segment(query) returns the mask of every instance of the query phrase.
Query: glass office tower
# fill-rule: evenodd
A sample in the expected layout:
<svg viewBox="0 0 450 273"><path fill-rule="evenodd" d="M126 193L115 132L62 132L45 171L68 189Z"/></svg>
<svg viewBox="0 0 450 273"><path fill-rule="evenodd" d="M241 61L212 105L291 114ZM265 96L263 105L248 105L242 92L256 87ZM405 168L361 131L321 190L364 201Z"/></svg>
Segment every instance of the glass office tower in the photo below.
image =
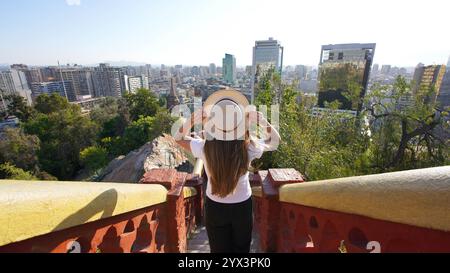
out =
<svg viewBox="0 0 450 273"><path fill-rule="evenodd" d="M376 43L368 44L348 44L326 45L322 46L322 50L319 67L318 108L326 108L329 103L338 101L340 110L350 111L358 113L362 110L362 100L366 93L375 51Z"/></svg>
<svg viewBox="0 0 450 273"><path fill-rule="evenodd" d="M236 80L236 60L234 56L230 54L225 54L225 58L223 60L223 80L229 84L234 84Z"/></svg>

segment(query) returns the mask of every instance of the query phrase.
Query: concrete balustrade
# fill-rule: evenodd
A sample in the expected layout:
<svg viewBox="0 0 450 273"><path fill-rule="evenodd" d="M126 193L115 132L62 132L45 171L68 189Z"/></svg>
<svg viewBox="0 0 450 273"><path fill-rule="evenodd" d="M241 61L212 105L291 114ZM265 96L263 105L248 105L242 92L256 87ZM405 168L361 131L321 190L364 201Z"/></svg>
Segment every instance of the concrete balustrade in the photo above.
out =
<svg viewBox="0 0 450 273"><path fill-rule="evenodd" d="M271 169L250 175L254 204L254 228L259 240L260 251L271 252L450 252L450 166L434 168L313 182L305 182L301 174L293 169ZM201 162L196 165L194 174L181 173L171 169L157 169L147 172L138 184L24 181L0 181L0 252L126 252L150 253L165 252L186 253L188 236L202 224L203 215L204 181L201 175L203 167Z"/></svg>
<svg viewBox="0 0 450 273"><path fill-rule="evenodd" d="M198 179L182 173L175 173L174 185L151 183L149 185L133 184L72 182L18 181L0 181L0 252L51 252L55 253L68 252L142 252L146 253L165 252L184 252L185 248L178 246L186 244L186 234L181 235L176 226L170 226L175 222L185 232L195 229L196 203L198 192L196 188L184 186L188 178L194 184ZM175 213L176 208L181 213Z"/></svg>
<svg viewBox="0 0 450 273"><path fill-rule="evenodd" d="M442 167L322 181L302 183L284 184L292 182L296 176L279 178L269 170L269 175L261 180L261 192L255 191L255 223L261 234L261 246L264 251L285 252L450 252L450 180L450 166Z"/></svg>

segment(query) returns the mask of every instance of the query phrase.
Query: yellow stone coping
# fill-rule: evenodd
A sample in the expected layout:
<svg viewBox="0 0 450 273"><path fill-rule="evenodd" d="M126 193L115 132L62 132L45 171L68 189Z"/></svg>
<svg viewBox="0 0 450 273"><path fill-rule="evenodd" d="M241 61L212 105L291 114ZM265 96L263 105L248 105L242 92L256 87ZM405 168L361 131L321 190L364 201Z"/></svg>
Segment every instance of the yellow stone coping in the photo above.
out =
<svg viewBox="0 0 450 273"><path fill-rule="evenodd" d="M197 190L193 187L186 187L186 185L183 189L183 194L185 199L188 198L189 198L193 197L197 195Z"/></svg>
<svg viewBox="0 0 450 273"><path fill-rule="evenodd" d="M365 216L376 219L445 231L450 231L450 166L382 174L338 179L287 185L280 188L280 201L301 205Z"/></svg>
<svg viewBox="0 0 450 273"><path fill-rule="evenodd" d="M262 197L262 187L260 186L255 186L253 187L252 188L252 195L256 197Z"/></svg>
<svg viewBox="0 0 450 273"><path fill-rule="evenodd" d="M167 191L162 185L151 185L108 183L29 181L14 181L0 180L0 246L56 231L140 209L165 202L167 197Z"/></svg>

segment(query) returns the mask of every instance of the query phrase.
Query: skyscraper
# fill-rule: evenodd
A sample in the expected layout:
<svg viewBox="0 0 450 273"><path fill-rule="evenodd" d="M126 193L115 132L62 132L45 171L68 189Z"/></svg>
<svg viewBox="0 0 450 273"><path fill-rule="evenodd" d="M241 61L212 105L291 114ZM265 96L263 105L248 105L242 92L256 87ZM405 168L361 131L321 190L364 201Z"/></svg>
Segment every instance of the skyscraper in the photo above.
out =
<svg viewBox="0 0 450 273"><path fill-rule="evenodd" d="M442 82L437 100L438 104L438 108L439 107L443 109L447 109L450 105L450 69L448 66Z"/></svg>
<svg viewBox="0 0 450 273"><path fill-rule="evenodd" d="M5 106L9 105L5 96L14 95L21 95L30 106L32 102L31 94L31 90L29 89L25 74L21 71L14 69L9 69L1 71L0 72L0 112L6 111Z"/></svg>
<svg viewBox="0 0 450 273"><path fill-rule="evenodd" d="M425 103L430 103L435 104L440 91L443 80L446 73L446 65L430 65L428 66L418 65L414 73L412 93L415 98L419 96L423 99Z"/></svg>
<svg viewBox="0 0 450 273"><path fill-rule="evenodd" d="M212 62L209 66L209 72L212 76L213 75L217 74L217 69L215 64L213 63Z"/></svg>
<svg viewBox="0 0 450 273"><path fill-rule="evenodd" d="M295 68L295 73L299 80L301 80L306 79L308 73L310 69L307 66L303 65L297 65Z"/></svg>
<svg viewBox="0 0 450 273"><path fill-rule="evenodd" d="M338 101L340 110L351 111L357 114L362 110L362 99L365 96L375 51L376 44L372 43L368 44L348 44L326 45L322 46L322 50L319 67L318 107L325 108L327 103Z"/></svg>
<svg viewBox="0 0 450 273"><path fill-rule="evenodd" d="M222 69L223 77L224 81L228 83L229 84L234 84L236 80L236 60L234 56L230 54L225 54L225 58L223 60L223 71Z"/></svg>
<svg viewBox="0 0 450 273"><path fill-rule="evenodd" d="M254 101L255 95L255 85L258 83L259 77L263 75L272 67L281 74L283 65L283 59L284 49L278 41L273 39L272 37L267 40L256 41L253 50L253 56L252 71L253 79L251 84L252 96L252 102Z"/></svg>

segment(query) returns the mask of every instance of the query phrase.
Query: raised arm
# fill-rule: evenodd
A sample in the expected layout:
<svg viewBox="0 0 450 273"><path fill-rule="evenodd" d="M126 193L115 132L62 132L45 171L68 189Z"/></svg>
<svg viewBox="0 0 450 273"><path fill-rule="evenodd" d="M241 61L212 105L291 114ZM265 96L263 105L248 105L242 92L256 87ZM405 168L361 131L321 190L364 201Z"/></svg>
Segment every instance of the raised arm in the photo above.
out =
<svg viewBox="0 0 450 273"><path fill-rule="evenodd" d="M267 137L265 141L266 146L265 151L273 151L277 149L279 144L281 140L281 137L277 129L272 126L267 120L261 112L250 112L249 115L249 119L250 123L255 123L265 130Z"/></svg>
<svg viewBox="0 0 450 273"><path fill-rule="evenodd" d="M193 113L190 118L186 120L182 126L174 137L175 137L177 143L188 152L192 152L191 150L190 143L192 139L191 134L191 129L197 124L202 124L204 116L203 114L203 110L201 109Z"/></svg>

